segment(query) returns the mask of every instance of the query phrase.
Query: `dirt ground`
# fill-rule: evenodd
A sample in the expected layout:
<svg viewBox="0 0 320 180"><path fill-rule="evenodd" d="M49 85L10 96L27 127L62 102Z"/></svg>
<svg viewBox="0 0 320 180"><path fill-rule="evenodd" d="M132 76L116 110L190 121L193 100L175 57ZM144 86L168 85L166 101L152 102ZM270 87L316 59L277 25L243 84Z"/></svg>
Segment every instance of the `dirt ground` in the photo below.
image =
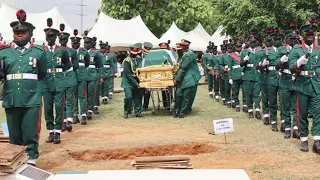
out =
<svg viewBox="0 0 320 180"><path fill-rule="evenodd" d="M212 169L220 168L224 169L235 168L244 169L251 178L256 180L267 179L286 179L290 180L301 179L320 179L320 156L312 152L312 138L309 139L309 153L303 153L299 151L300 142L296 139L284 140L282 132L272 132L270 126L263 125L262 121L247 118L247 114L242 112L238 113L213 100L208 98L207 86L199 86L197 97L195 101L192 114L182 119L175 119L163 111L156 115L152 115L150 110L144 114L144 118L135 118L131 116L127 119L123 120L123 94L116 94L109 104L100 106L100 114L95 116L86 126L76 125L71 133L66 132L62 133L62 142L58 145L44 143L47 136L44 121L42 125L40 148L40 156L37 164L39 168L55 173L59 171L76 170L105 170L134 169L131 165L131 161L135 156L164 155L184 154L190 156L192 165L197 169ZM235 132L227 134L227 145L224 135L210 135L209 132L212 128L212 119L228 118L234 118Z"/></svg>

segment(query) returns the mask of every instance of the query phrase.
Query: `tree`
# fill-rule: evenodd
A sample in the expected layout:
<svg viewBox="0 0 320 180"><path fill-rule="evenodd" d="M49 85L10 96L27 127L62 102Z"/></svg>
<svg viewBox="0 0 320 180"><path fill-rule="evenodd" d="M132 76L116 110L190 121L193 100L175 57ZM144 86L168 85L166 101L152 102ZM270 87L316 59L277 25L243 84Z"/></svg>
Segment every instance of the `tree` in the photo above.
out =
<svg viewBox="0 0 320 180"><path fill-rule="evenodd" d="M252 30L256 30L261 38L265 36L264 31L267 27L279 26L283 32L289 29L289 23L295 23L299 27L307 23L307 19L312 15L316 15L319 16L318 5L320 0L285 0L287 1L271 0L267 1L261 0L245 0L241 1L231 0L218 0L216 8L219 14L218 19L222 26L224 26L224 31L222 32L232 36L241 35L248 32Z"/></svg>
<svg viewBox="0 0 320 180"><path fill-rule="evenodd" d="M98 13L103 12L109 16L118 19L131 19L139 14L147 26L157 37L161 37L162 34L169 28L173 21L177 24L178 27L185 31L189 31L196 27L199 21L202 24L209 34L212 34L217 27L218 24L215 18L215 12L213 4L215 0L174 0L176 1L168 0L102 0L101 8Z"/></svg>

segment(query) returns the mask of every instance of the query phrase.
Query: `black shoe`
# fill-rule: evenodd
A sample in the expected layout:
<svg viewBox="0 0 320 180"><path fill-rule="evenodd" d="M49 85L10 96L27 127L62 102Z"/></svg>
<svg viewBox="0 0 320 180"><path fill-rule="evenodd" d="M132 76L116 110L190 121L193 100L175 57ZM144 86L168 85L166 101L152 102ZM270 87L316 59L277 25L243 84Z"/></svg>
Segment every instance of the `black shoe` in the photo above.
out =
<svg viewBox="0 0 320 180"><path fill-rule="evenodd" d="M224 100L222 100L222 104L225 105L226 105L226 101Z"/></svg>
<svg viewBox="0 0 320 180"><path fill-rule="evenodd" d="M28 162L27 161L27 165L29 165L35 167L36 167L36 164Z"/></svg>
<svg viewBox="0 0 320 180"><path fill-rule="evenodd" d="M87 117L86 116L82 116L81 123L81 125L86 125L87 123L86 119Z"/></svg>
<svg viewBox="0 0 320 180"><path fill-rule="evenodd" d="M281 127L280 130L281 132L285 132L285 126L284 128L285 124L283 123L281 123Z"/></svg>
<svg viewBox="0 0 320 180"><path fill-rule="evenodd" d="M65 132L66 130L66 122L64 122L63 121L62 126L61 132Z"/></svg>
<svg viewBox="0 0 320 180"><path fill-rule="evenodd" d="M112 99L112 95L110 93L108 96L109 99Z"/></svg>
<svg viewBox="0 0 320 180"><path fill-rule="evenodd" d="M270 124L269 117L264 117L264 121L263 121L265 125L269 125Z"/></svg>
<svg viewBox="0 0 320 180"><path fill-rule="evenodd" d="M77 115L74 115L73 122L75 124L80 123L80 121Z"/></svg>
<svg viewBox="0 0 320 180"><path fill-rule="evenodd" d="M107 101L107 99L103 99L102 102L103 104L107 104L108 99Z"/></svg>
<svg viewBox="0 0 320 180"><path fill-rule="evenodd" d="M124 119L128 119L128 115L124 115Z"/></svg>
<svg viewBox="0 0 320 180"><path fill-rule="evenodd" d="M179 118L184 118L184 115L178 115Z"/></svg>
<svg viewBox="0 0 320 180"><path fill-rule="evenodd" d="M209 98L213 98L213 94L208 95L211 97Z"/></svg>
<svg viewBox="0 0 320 180"><path fill-rule="evenodd" d="M278 132L278 128L276 123L275 123L273 124L272 125L272 131L277 132Z"/></svg>
<svg viewBox="0 0 320 180"><path fill-rule="evenodd" d="M67 121L66 126L66 130L69 132L73 131L72 130L72 122L71 121Z"/></svg>
<svg viewBox="0 0 320 180"><path fill-rule="evenodd" d="M246 106L243 107L243 112L248 113L248 107Z"/></svg>
<svg viewBox="0 0 320 180"><path fill-rule="evenodd" d="M178 118L178 113L174 112L173 112L172 116L174 117L172 118Z"/></svg>
<svg viewBox="0 0 320 180"><path fill-rule="evenodd" d="M254 118L253 112L249 112L249 116L248 114L249 118Z"/></svg>
<svg viewBox="0 0 320 180"><path fill-rule="evenodd" d="M227 103L227 107L230 108L231 108L231 103Z"/></svg>
<svg viewBox="0 0 320 180"><path fill-rule="evenodd" d="M320 154L320 140L315 140L313 146L313 152L318 153L316 154Z"/></svg>
<svg viewBox="0 0 320 180"><path fill-rule="evenodd" d="M143 107L143 111L146 112L148 108L149 107Z"/></svg>
<svg viewBox="0 0 320 180"><path fill-rule="evenodd" d="M98 107L94 107L93 112L95 114L99 114L99 112Z"/></svg>
<svg viewBox="0 0 320 180"><path fill-rule="evenodd" d="M236 108L236 104L233 102L232 104L232 108Z"/></svg>
<svg viewBox="0 0 320 180"><path fill-rule="evenodd" d="M308 114L308 118L313 118L313 115L312 114Z"/></svg>
<svg viewBox="0 0 320 180"><path fill-rule="evenodd" d="M46 139L46 143L50 143L54 142L54 132L50 132L48 138Z"/></svg>
<svg viewBox="0 0 320 180"><path fill-rule="evenodd" d="M61 142L60 137L60 133L55 133L54 136L54 144L59 144Z"/></svg>
<svg viewBox="0 0 320 180"><path fill-rule="evenodd" d="M240 112L240 107L236 107L236 112Z"/></svg>
<svg viewBox="0 0 320 180"><path fill-rule="evenodd" d="M308 142L309 141L301 141L301 145L300 150L303 152L308 152L309 151Z"/></svg>
<svg viewBox="0 0 320 180"><path fill-rule="evenodd" d="M255 113L255 118L259 120L261 120L261 118L262 118L260 113L261 112L257 111Z"/></svg>
<svg viewBox="0 0 320 180"><path fill-rule="evenodd" d="M294 129L293 132L292 137L295 138L299 139L300 138L298 134L298 130L296 129Z"/></svg>
<svg viewBox="0 0 320 180"><path fill-rule="evenodd" d="M291 130L285 130L285 134L284 139L290 139L291 137Z"/></svg>
<svg viewBox="0 0 320 180"><path fill-rule="evenodd" d="M142 118L144 116L140 115L136 115L137 118Z"/></svg>
<svg viewBox="0 0 320 180"><path fill-rule="evenodd" d="M186 110L185 114L191 114L192 110Z"/></svg>
<svg viewBox="0 0 320 180"><path fill-rule="evenodd" d="M92 112L87 112L87 116L88 120L91 120L92 118Z"/></svg>

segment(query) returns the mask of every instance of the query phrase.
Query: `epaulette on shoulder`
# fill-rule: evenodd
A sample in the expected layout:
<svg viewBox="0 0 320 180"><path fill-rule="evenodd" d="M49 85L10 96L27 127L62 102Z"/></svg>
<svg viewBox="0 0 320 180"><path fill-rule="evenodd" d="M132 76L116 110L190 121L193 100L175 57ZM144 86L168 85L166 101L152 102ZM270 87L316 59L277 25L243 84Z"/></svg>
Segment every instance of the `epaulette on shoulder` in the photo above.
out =
<svg viewBox="0 0 320 180"><path fill-rule="evenodd" d="M44 51L44 50L43 46L39 45L34 45L33 47L38 49L42 51Z"/></svg>
<svg viewBox="0 0 320 180"><path fill-rule="evenodd" d="M129 62L131 61L131 58L129 57L127 57L123 60Z"/></svg>
<svg viewBox="0 0 320 180"><path fill-rule="evenodd" d="M4 46L0 46L0 50L3 50L9 48L11 46L6 45Z"/></svg>
<svg viewBox="0 0 320 180"><path fill-rule="evenodd" d="M296 49L303 47L299 44L296 44L296 46L295 44L293 48Z"/></svg>

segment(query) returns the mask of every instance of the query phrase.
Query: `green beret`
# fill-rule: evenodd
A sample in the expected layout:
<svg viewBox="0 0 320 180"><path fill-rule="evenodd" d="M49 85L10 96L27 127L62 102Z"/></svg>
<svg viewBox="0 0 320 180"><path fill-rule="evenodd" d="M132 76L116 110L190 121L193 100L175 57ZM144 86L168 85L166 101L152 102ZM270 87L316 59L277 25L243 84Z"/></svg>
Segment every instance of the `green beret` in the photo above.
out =
<svg viewBox="0 0 320 180"><path fill-rule="evenodd" d="M149 42L145 42L144 41L143 46L148 48L152 48L154 46Z"/></svg>

